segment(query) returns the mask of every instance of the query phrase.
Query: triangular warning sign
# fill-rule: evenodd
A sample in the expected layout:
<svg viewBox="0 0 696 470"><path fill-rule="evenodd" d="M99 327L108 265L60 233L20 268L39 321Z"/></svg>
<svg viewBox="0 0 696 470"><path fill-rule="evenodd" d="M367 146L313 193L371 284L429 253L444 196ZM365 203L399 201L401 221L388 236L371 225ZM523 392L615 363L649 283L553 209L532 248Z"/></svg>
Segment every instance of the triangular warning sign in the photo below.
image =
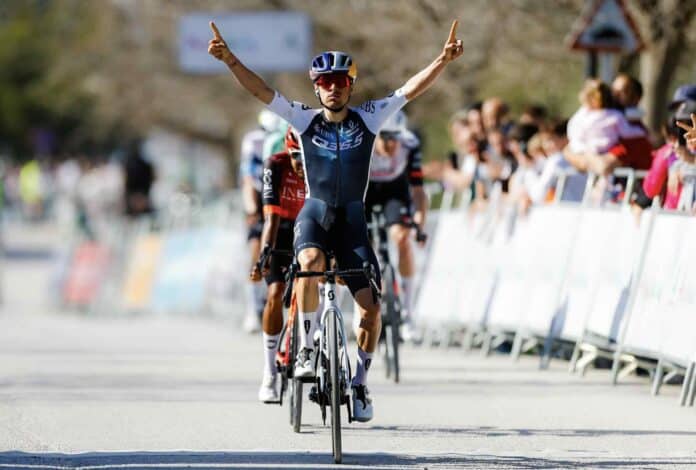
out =
<svg viewBox="0 0 696 470"><path fill-rule="evenodd" d="M642 49L644 45L637 27L635 23L627 10L623 0L594 0L588 2L582 15L574 25L569 41L572 49L622 53L630 53Z"/></svg>

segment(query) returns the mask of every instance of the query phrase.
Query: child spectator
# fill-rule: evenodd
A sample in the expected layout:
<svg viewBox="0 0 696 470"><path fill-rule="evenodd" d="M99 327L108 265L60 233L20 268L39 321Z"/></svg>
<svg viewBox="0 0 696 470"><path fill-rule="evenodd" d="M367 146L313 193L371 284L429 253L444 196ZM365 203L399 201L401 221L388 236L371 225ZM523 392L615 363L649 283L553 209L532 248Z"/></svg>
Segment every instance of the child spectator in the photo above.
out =
<svg viewBox="0 0 696 470"><path fill-rule="evenodd" d="M631 138L643 134L639 130L631 126L620 111L610 108L612 101L611 91L605 83L596 79L591 79L586 82L580 94L581 107L568 122L568 135L570 151L577 154L603 154L619 143L621 138Z"/></svg>

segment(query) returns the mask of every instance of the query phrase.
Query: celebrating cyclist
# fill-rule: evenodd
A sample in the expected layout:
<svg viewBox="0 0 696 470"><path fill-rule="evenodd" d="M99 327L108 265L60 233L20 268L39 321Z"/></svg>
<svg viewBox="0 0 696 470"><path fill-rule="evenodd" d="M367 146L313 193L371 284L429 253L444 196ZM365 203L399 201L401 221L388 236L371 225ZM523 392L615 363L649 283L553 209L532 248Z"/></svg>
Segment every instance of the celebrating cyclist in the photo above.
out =
<svg viewBox="0 0 696 470"><path fill-rule="evenodd" d="M348 54L337 51L324 52L313 58L309 74L321 108L313 109L299 102L292 102L268 86L260 77L243 65L229 49L215 25L211 22L214 37L209 43L209 53L226 64L240 85L274 112L290 123L299 133L303 151L307 199L295 222L294 247L301 270L322 271L326 268L326 252L331 251L340 269L361 268L366 260L379 272L376 257L368 239L364 207L364 199L369 177L371 155L375 138L385 121L408 102L423 93L432 85L448 63L461 56L463 51L462 41L456 39L456 20L442 51L434 61L407 81L403 86L383 99L365 102L358 108L347 107L357 76L357 66ZM379 302L374 299L367 278L346 278L346 283L360 309L361 318L358 339L357 366L352 382L353 416L356 421L369 421L373 415L373 406L367 388L367 375L379 337L381 327ZM318 278L300 278L297 283L298 314L305 333L300 335L301 348L295 370L296 377L314 375L312 331L312 324L318 304Z"/></svg>
<svg viewBox="0 0 696 470"><path fill-rule="evenodd" d="M402 308L401 315L402 321L401 334L404 340L416 340L411 318L413 285L413 277L415 270L412 248L409 236L410 224L412 220L423 230L427 207L427 197L423 188L423 176L421 166L421 149L419 139L407 129L407 119L403 111L398 111L387 120L378 133L373 153L370 174L370 180L365 200L366 214L369 221L373 207L378 205L383 208L386 224L389 228L389 237L398 249L398 268L400 280Z"/></svg>
<svg viewBox="0 0 696 470"><path fill-rule="evenodd" d="M262 318L262 332L265 362L262 382L258 396L260 401L267 403L278 401L277 383L277 371L275 359L280 333L283 325L282 306L282 298L285 287L285 274L292 260L293 238L293 231L295 220L304 203L305 197L304 175L302 165L302 154L297 134L289 126L285 138L285 151L273 155L265 161L263 172L263 210L265 217L261 241L263 248L261 260L253 266L250 276L251 281L260 281L263 274L268 288L268 294Z"/></svg>

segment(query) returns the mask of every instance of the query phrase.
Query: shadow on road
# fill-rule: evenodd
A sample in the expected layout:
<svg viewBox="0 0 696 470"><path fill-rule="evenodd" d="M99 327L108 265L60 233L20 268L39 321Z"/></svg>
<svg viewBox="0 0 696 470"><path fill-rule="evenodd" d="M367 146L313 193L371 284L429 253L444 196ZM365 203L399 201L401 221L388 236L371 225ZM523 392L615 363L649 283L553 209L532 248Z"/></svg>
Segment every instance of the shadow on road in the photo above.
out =
<svg viewBox="0 0 696 470"><path fill-rule="evenodd" d="M375 453L345 454L343 465L333 466L330 453L304 452L268 452L264 451L230 452L197 452L175 451L171 452L127 452L71 454L47 453L0 452L0 468L27 469L91 469L108 470L125 468L131 469L191 468L195 469L258 468L277 468L302 470L320 468L364 469L425 468L429 469L478 468L511 468L534 469L561 468L661 468L688 467L696 464L696 459L661 458L649 459L611 459L562 459L521 456L500 456L484 454L455 454L419 455Z"/></svg>
<svg viewBox="0 0 696 470"><path fill-rule="evenodd" d="M485 426L481 427L451 427L403 426L370 426L353 429L369 432L374 431L386 431L397 434L410 434L425 435L429 434L446 435L462 435L480 437L504 437L527 436L533 437L540 436L565 437L594 437L617 436L689 436L696 437L696 431L644 430L598 429L509 429Z"/></svg>

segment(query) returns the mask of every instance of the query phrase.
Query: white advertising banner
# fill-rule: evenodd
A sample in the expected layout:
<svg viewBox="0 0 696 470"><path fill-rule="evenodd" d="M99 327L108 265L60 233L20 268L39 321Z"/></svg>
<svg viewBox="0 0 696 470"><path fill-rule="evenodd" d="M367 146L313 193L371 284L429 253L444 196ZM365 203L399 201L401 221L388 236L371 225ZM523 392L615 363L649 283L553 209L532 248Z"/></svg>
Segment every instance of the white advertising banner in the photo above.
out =
<svg viewBox="0 0 696 470"><path fill-rule="evenodd" d="M213 37L208 21L214 21L228 45L241 61L252 70L263 72L295 71L308 70L312 51L312 41L311 20L306 14L297 12L200 12L182 16L179 22L179 63L182 70L189 73L206 74L227 73L227 67L207 53L208 41Z"/></svg>

